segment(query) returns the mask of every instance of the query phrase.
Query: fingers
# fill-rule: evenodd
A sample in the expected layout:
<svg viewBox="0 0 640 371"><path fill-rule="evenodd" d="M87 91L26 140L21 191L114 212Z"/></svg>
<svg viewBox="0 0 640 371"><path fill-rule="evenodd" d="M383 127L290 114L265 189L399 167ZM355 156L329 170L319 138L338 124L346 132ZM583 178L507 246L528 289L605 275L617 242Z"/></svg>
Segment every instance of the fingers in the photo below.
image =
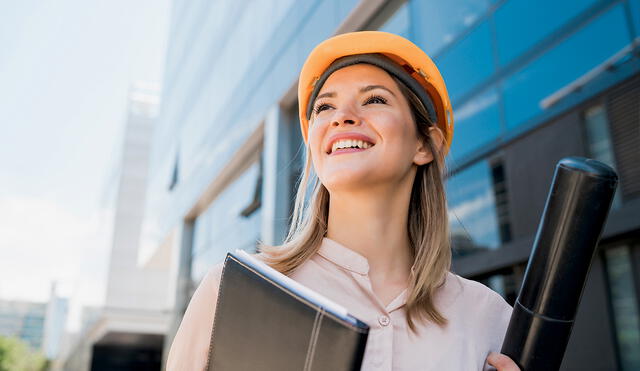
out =
<svg viewBox="0 0 640 371"><path fill-rule="evenodd" d="M520 369L515 362L505 355L495 352L491 352L487 358L487 362L491 365L495 367L499 371L520 371Z"/></svg>

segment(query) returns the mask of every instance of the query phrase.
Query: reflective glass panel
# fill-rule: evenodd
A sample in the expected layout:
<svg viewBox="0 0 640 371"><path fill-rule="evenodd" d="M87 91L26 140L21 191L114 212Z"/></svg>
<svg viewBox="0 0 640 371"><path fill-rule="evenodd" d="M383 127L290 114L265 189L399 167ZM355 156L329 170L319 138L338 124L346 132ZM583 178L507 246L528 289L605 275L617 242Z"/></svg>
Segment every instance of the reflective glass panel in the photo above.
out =
<svg viewBox="0 0 640 371"><path fill-rule="evenodd" d="M261 221L261 208L255 211L247 217L242 216L241 212L253 202L259 171L259 164L255 163L219 195L208 209L195 220L192 259L192 280L199 283L211 266L223 260L227 252L232 252L238 249L244 249L250 251L255 251L256 242L260 235Z"/></svg>
<svg viewBox="0 0 640 371"><path fill-rule="evenodd" d="M446 185L449 211L449 220L454 251L459 256L478 251L497 248L499 244L499 236L494 193L489 165L483 161L449 178Z"/></svg>
<svg viewBox="0 0 640 371"><path fill-rule="evenodd" d="M410 0L409 5L415 41L420 46L430 55L434 55L444 47L453 41L458 35L476 22L480 17L486 13L492 3L487 0L458 0L438 1Z"/></svg>
<svg viewBox="0 0 640 371"><path fill-rule="evenodd" d="M496 10L494 15L498 50L500 64L505 65L546 37L550 35L561 26L597 2L599 0L567 0L563 1L547 0L532 1L528 0L510 0Z"/></svg>
<svg viewBox="0 0 640 371"><path fill-rule="evenodd" d="M608 122L605 109L602 105L598 105L589 109L585 112L585 125L587 133L587 140L590 154L593 158L603 162L613 167L615 166L613 154L613 150L609 133Z"/></svg>
<svg viewBox="0 0 640 371"><path fill-rule="evenodd" d="M606 250L606 263L611 295L611 305L613 310L621 369L625 371L640 370L640 325L638 305L633 279L633 275L630 254L627 246L622 246Z"/></svg>
<svg viewBox="0 0 640 371"><path fill-rule="evenodd" d="M586 110L584 118L586 135L589 157L602 162L616 169L612 143L609 132L609 125L605 109L603 105L599 105ZM614 198L612 208L618 208L621 204L620 192L616 192Z"/></svg>
<svg viewBox="0 0 640 371"><path fill-rule="evenodd" d="M544 55L510 77L505 80L504 89L505 114L507 127L516 127L542 111L541 105L543 100L605 61L628 44L629 40L626 20L622 6L618 5L603 14L568 38Z"/></svg>
<svg viewBox="0 0 640 371"><path fill-rule="evenodd" d="M436 59L436 63L446 83L448 92L455 106L456 97L457 98L464 94L491 75L494 70L493 59L491 49L491 38L490 29L488 23L484 22L463 39L457 42Z"/></svg>
<svg viewBox="0 0 640 371"><path fill-rule="evenodd" d="M640 37L640 0L629 0L629 4L631 12L633 18L633 22L635 34L634 37Z"/></svg>
<svg viewBox="0 0 640 371"><path fill-rule="evenodd" d="M471 152L489 143L500 135L501 127L498 103L498 92L493 88L469 101L462 106L454 109L454 120L455 130L451 148L451 155L454 159L459 160Z"/></svg>
<svg viewBox="0 0 640 371"><path fill-rule="evenodd" d="M407 3L406 3L401 6L391 18L385 22L385 24L379 30L392 33L402 36L406 38L410 38L409 31L409 7Z"/></svg>

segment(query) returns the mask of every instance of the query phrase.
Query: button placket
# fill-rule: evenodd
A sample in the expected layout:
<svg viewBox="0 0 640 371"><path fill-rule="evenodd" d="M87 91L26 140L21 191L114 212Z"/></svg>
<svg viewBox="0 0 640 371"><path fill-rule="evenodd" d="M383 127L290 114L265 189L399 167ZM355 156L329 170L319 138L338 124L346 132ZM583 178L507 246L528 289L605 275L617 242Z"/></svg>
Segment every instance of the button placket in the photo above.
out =
<svg viewBox="0 0 640 371"><path fill-rule="evenodd" d="M390 318L388 314L380 315L378 319L381 326L380 333L379 344L382 350L379 354L380 357L379 362L376 366L377 369L386 370L391 371L392 367L393 347L393 325Z"/></svg>

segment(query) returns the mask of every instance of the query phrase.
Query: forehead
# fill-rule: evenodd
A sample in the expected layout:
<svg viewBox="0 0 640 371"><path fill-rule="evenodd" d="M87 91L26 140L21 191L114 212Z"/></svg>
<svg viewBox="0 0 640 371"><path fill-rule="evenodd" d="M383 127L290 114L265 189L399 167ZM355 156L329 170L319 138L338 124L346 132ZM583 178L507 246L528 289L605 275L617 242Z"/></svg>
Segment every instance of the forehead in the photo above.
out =
<svg viewBox="0 0 640 371"><path fill-rule="evenodd" d="M387 72L379 67L362 63L342 68L334 72L329 76L320 90L319 94L332 91L336 89L348 87L352 86L359 87L370 85L382 85L390 89L397 90L395 82Z"/></svg>

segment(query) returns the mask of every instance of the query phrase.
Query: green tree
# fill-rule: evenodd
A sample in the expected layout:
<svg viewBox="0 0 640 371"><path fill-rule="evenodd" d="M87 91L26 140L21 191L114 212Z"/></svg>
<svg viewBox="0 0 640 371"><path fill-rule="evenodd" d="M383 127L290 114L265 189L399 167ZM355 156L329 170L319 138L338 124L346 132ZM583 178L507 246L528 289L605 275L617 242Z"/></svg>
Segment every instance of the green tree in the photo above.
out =
<svg viewBox="0 0 640 371"><path fill-rule="evenodd" d="M0 336L0 371L43 371L47 366L47 360L43 355L30 349L26 343L14 337L10 337Z"/></svg>

